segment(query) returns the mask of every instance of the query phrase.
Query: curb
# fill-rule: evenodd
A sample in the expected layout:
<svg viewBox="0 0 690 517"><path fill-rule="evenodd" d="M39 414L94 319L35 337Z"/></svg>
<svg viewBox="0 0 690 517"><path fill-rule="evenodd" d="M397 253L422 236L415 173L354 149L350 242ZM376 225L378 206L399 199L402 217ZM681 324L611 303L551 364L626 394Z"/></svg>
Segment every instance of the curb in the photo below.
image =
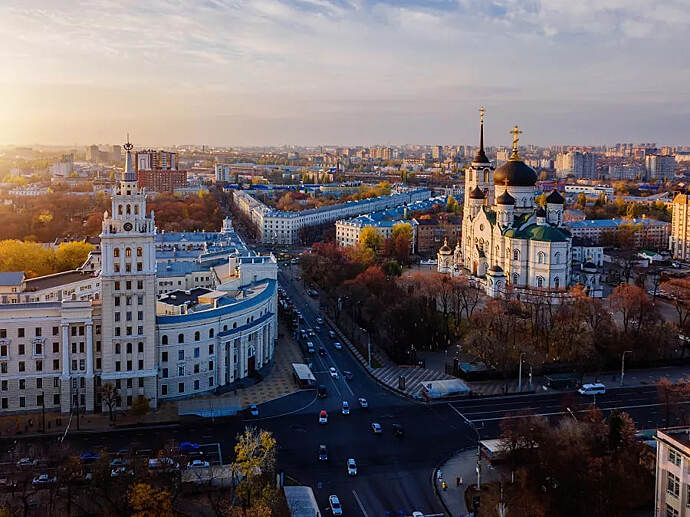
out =
<svg viewBox="0 0 690 517"><path fill-rule="evenodd" d="M432 472L431 482L433 486L434 492L449 517L453 517L453 513L448 506L441 495L439 490L438 483L435 482L436 476L437 471L439 470L440 466L446 463L456 456L468 450L472 449L472 447L468 447L455 452L445 460L438 466L435 467Z"/></svg>
<svg viewBox="0 0 690 517"><path fill-rule="evenodd" d="M164 429L178 427L181 425L179 421L168 421L150 425L145 425L121 427L114 426L102 429L74 430L70 430L68 435L82 435L97 434L141 430ZM52 431L45 433L35 433L9 436L1 438L4 440L18 440L51 437L58 437L65 434L64 430L59 432Z"/></svg>

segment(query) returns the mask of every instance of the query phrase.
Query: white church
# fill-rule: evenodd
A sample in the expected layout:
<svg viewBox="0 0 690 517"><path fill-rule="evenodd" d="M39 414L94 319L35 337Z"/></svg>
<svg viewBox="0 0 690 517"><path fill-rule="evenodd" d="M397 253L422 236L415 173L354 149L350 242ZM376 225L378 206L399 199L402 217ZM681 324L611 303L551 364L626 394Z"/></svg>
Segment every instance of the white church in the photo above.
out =
<svg viewBox="0 0 690 517"><path fill-rule="evenodd" d="M546 207L538 207L535 202L537 173L523 162L518 152L519 130L516 125L513 129L513 148L509 161L495 169L484 152L483 139L484 108L481 108L480 147L466 173L462 237L453 251L446 242L438 252L438 272L458 276L463 269L483 283L489 296L496 297L505 292L507 284L518 289L552 291L565 291L572 282L572 235L563 225L564 198L556 189L546 197ZM597 282L597 278L592 278L590 282Z"/></svg>

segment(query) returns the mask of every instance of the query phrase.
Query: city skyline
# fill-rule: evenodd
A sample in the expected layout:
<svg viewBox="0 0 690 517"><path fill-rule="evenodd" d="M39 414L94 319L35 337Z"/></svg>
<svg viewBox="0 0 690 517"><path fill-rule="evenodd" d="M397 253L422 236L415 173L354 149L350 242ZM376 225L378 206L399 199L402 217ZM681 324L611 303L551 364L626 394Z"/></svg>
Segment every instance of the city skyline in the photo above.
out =
<svg viewBox="0 0 690 517"><path fill-rule="evenodd" d="M0 144L35 144L82 145L98 142L120 142L125 131L132 131L134 140L151 145L197 144L220 145L352 145L421 143L434 144L473 143L476 139L478 105L487 106L486 142L494 147L510 145L509 129L517 122L525 132L520 143L586 145L652 141L681 146L689 130L687 81L690 74L677 49L686 47L690 17L676 0L663 1L652 10L643 2L539 3L511 1L489 4L471 1L387 2L311 0L239 2L207 1L204 5L159 0L142 7L133 3L102 1L82 5L71 1L57 9L47 2L9 2L0 7L0 29L7 43L0 53L9 72L0 82L0 92L9 108L0 113Z"/></svg>

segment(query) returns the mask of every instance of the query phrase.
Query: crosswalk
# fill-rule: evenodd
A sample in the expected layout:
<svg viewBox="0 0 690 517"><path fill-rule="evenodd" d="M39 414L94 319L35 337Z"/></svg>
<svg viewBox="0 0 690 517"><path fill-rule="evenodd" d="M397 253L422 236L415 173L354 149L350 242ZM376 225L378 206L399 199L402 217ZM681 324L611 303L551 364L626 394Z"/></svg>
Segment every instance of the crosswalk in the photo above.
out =
<svg viewBox="0 0 690 517"><path fill-rule="evenodd" d="M420 395L422 382L451 379L455 378L440 371L416 367L408 367L402 366L391 365L372 370L372 375L380 382L399 391L399 380L401 376L405 378L405 389L401 391L406 395L412 397L416 397Z"/></svg>

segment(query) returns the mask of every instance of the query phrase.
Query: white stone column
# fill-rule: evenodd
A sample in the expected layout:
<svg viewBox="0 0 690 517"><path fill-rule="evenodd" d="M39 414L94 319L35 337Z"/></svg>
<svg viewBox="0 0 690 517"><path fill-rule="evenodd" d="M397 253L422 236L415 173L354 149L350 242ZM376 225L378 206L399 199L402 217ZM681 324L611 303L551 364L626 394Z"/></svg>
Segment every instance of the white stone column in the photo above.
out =
<svg viewBox="0 0 690 517"><path fill-rule="evenodd" d="M69 363L69 323L62 323L62 377L69 377L70 370Z"/></svg>
<svg viewBox="0 0 690 517"><path fill-rule="evenodd" d="M93 346L93 337L92 333L93 329L93 324L90 320L86 324L86 351L87 375L92 376L94 372Z"/></svg>

